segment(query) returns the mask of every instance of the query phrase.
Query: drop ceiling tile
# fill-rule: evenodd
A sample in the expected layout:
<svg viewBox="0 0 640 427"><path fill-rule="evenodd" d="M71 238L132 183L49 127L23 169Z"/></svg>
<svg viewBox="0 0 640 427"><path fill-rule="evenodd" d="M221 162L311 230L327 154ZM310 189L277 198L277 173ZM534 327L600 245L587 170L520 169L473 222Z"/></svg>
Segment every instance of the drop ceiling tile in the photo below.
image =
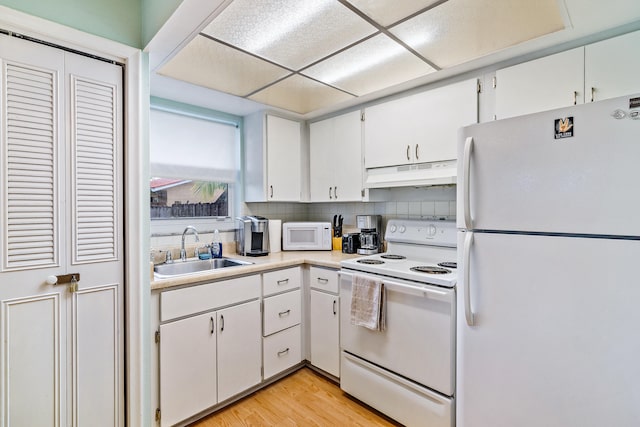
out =
<svg viewBox="0 0 640 427"><path fill-rule="evenodd" d="M303 71L301 73L354 94L360 96L428 74L435 70L416 56L385 35L380 34L365 41L319 63Z"/></svg>
<svg viewBox="0 0 640 427"><path fill-rule="evenodd" d="M394 27L390 31L429 60L442 68L453 66L543 35L562 30L565 26L556 0L450 0L442 4Z"/></svg>
<svg viewBox="0 0 640 427"><path fill-rule="evenodd" d="M385 27L428 7L442 0L413 0L409 1L369 0L349 0L349 2L375 21Z"/></svg>
<svg viewBox="0 0 640 427"><path fill-rule="evenodd" d="M293 75L269 87L264 89L249 97L249 99L266 104L303 114L341 102L354 98L355 97L338 90L299 75Z"/></svg>
<svg viewBox="0 0 640 427"><path fill-rule="evenodd" d="M298 0L235 0L203 30L204 33L291 69L297 70L355 42L376 32L376 28L335 0L306 0L302 3Z"/></svg>
<svg viewBox="0 0 640 427"><path fill-rule="evenodd" d="M288 70L251 56L202 36L197 36L165 65L159 70L158 74L239 96L245 96L289 74Z"/></svg>

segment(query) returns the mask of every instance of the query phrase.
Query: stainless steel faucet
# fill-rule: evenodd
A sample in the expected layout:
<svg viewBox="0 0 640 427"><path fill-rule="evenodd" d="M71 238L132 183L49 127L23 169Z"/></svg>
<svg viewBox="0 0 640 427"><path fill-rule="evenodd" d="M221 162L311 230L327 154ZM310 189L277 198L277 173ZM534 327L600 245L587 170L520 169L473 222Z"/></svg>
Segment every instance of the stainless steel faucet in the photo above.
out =
<svg viewBox="0 0 640 427"><path fill-rule="evenodd" d="M191 226L187 226L184 230L182 234L180 257L182 261L186 261L187 257L186 255L185 244L185 237L186 233L190 230L194 232L196 242L199 242L199 236L197 231L195 227Z"/></svg>

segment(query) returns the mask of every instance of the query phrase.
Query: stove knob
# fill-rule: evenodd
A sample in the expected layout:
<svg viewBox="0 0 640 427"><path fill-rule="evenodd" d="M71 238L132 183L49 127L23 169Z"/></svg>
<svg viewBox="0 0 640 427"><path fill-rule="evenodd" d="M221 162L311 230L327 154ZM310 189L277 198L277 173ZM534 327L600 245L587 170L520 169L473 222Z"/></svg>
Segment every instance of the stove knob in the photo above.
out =
<svg viewBox="0 0 640 427"><path fill-rule="evenodd" d="M433 225L429 225L428 227L428 231L427 231L429 236L435 236L437 231L436 227Z"/></svg>
<svg viewBox="0 0 640 427"><path fill-rule="evenodd" d="M391 233L395 233L397 229L396 225L391 225L390 227L390 231Z"/></svg>
<svg viewBox="0 0 640 427"><path fill-rule="evenodd" d="M399 232L402 233L404 233L406 231L406 227L403 225L402 224L399 228Z"/></svg>

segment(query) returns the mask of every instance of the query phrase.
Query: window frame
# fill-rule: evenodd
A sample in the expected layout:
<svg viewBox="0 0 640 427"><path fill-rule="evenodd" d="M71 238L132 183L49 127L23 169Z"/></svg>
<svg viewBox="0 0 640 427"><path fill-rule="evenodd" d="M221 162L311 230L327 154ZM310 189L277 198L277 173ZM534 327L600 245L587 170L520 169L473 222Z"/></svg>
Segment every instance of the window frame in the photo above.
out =
<svg viewBox="0 0 640 427"><path fill-rule="evenodd" d="M158 110L191 118L206 120L217 123L235 126L238 132L237 143L237 175L235 181L227 183L228 211L228 216L188 217L158 218L151 218L151 212L146 212L150 220L150 233L151 237L180 234L187 225L192 225L201 233L213 232L213 230L228 231L235 229L235 217L239 211L239 198L241 190L242 162L242 128L243 122L242 117L233 115L202 107L151 96L150 109ZM192 177L185 177L163 176L163 178L188 179L195 179ZM146 182L150 182L151 172ZM150 140L150 150L152 144Z"/></svg>

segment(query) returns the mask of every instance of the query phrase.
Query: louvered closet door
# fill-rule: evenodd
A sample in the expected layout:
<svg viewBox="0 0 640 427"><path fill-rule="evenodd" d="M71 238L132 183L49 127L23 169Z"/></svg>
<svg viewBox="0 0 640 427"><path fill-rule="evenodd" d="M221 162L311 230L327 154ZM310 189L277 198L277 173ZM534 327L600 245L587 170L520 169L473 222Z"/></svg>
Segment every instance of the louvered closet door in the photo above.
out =
<svg viewBox="0 0 640 427"><path fill-rule="evenodd" d="M123 233L122 112L122 70L119 66L68 53L65 57L65 78L69 129L68 138L67 202L65 208L66 232L69 269L82 275L78 291L72 295L71 350L73 362L69 365L72 372L72 412L74 425L111 426L123 424L124 351L123 346Z"/></svg>
<svg viewBox="0 0 640 427"><path fill-rule="evenodd" d="M3 426L42 425L66 426L67 348L68 293L64 287L46 285L47 275L65 273L64 235L62 230L64 181L60 176L66 168L62 83L64 78L64 52L0 35L0 58L1 70L0 93L0 195L1 199L0 216L0 270L0 345L1 413Z"/></svg>
<svg viewBox="0 0 640 427"><path fill-rule="evenodd" d="M36 425L123 425L123 326L122 173L122 89L120 67L71 54L54 48L0 35L0 323L0 426ZM73 294L67 285L50 285L45 281L49 275L80 274L79 290Z"/></svg>

